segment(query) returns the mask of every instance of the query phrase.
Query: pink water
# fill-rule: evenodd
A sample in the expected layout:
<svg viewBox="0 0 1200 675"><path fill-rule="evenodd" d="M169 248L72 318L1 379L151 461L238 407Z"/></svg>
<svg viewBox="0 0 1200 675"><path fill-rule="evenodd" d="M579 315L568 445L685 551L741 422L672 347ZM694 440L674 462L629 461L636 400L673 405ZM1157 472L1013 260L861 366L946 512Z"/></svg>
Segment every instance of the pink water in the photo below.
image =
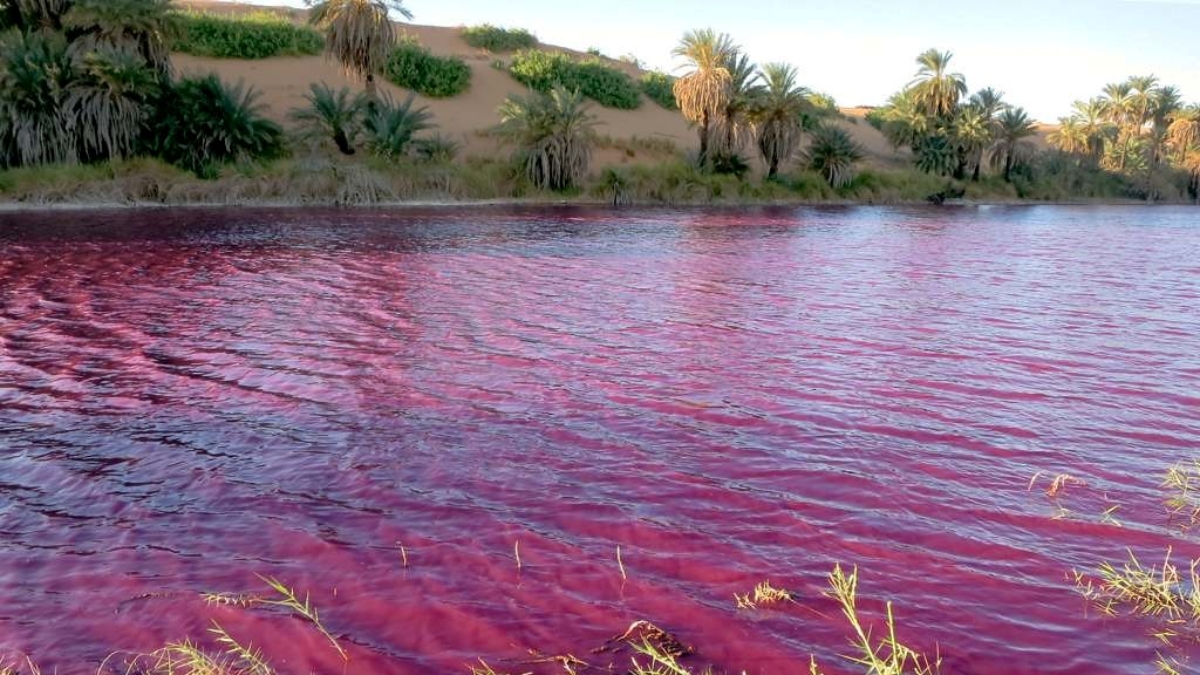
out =
<svg viewBox="0 0 1200 675"><path fill-rule="evenodd" d="M814 652L830 673L848 673L845 625L822 589L834 563L861 566L863 610L876 617L884 598L895 600L902 636L922 650L939 646L950 673L1151 673L1156 645L1141 622L1088 616L1066 572L1134 551L1153 561L1171 544L1179 557L1200 555L1200 544L1167 524L1158 485L1166 468L1200 450L1200 226L1195 209L1025 207L981 209L794 209L615 212L579 209L452 209L389 211L162 211L0 215L0 653L34 655L48 672L89 674L113 650L144 651L205 630L211 620L266 651L283 673L461 673L478 656L511 671L563 672L554 666L515 664L529 648L581 657L638 618L652 620L698 648L692 663L753 674L801 673ZM258 573L311 592L323 620L351 654L347 667L307 623L278 612L207 607L199 592L261 590ZM765 579L798 592L798 604L753 612L735 610L732 596ZM1067 490L1065 519L1030 479L1038 471L1073 474L1088 484ZM1111 504L1122 527L1099 521Z"/></svg>

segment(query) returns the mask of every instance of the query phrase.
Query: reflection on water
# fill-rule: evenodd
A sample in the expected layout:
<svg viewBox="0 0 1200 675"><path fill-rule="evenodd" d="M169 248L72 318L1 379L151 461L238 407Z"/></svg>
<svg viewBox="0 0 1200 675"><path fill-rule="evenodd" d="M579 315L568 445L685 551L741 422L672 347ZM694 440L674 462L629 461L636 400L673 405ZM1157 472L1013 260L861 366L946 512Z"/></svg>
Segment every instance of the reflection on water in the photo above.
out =
<svg viewBox="0 0 1200 675"><path fill-rule="evenodd" d="M64 672L88 672L113 649L146 650L205 629L213 618L276 657L282 670L336 672L341 662L305 624L203 605L198 592L257 590L261 573L310 590L326 624L351 650L351 672L459 672L478 655L521 658L527 648L581 655L641 617L669 626L721 668L759 673L801 672L811 651L834 665L846 642L838 610L819 594L834 562L861 564L865 608L893 597L908 641L941 651L953 673L1146 673L1155 650L1136 624L1087 617L1063 572L1136 550L1155 560L1169 542L1158 486L1163 470L1200 448L1200 240L1193 209L983 208L979 209L764 209L748 211L609 211L525 208L381 211L151 211L0 215L0 652L28 652ZM732 596L766 579L800 592L797 607L760 613L734 610ZM1065 519L1028 482L1037 471L1070 472L1088 483L1067 493ZM1099 523L1099 514L1119 503L1123 529ZM618 544L630 579L622 581L614 553Z"/></svg>

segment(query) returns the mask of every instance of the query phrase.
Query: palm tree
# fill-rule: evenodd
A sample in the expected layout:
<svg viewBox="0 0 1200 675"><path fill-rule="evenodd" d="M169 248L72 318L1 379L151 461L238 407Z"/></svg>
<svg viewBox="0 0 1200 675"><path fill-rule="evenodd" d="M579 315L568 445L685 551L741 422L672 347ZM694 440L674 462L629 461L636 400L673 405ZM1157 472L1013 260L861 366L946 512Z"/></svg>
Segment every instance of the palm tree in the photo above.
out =
<svg viewBox="0 0 1200 675"><path fill-rule="evenodd" d="M720 148L720 153L731 155L739 153L746 142L751 121L750 114L762 93L762 87L759 83L760 75L756 67L745 53L734 53L726 67L730 74L727 97L724 104L720 109L719 124L723 133Z"/></svg>
<svg viewBox="0 0 1200 675"><path fill-rule="evenodd" d="M127 49L139 55L149 67L165 78L170 74L169 38L174 30L174 18L170 0L74 0L72 5L62 18L62 24L72 42L72 52L79 57L102 48Z"/></svg>
<svg viewBox="0 0 1200 675"><path fill-rule="evenodd" d="M123 158L135 154L139 137L152 115L152 103L161 88L158 74L148 66L140 54L128 48L101 46L77 59L78 77L68 86L65 108L80 136L78 149L85 159Z"/></svg>
<svg viewBox="0 0 1200 675"><path fill-rule="evenodd" d="M436 127L431 121L432 116L427 107L413 108L417 94L411 93L402 103L396 103L389 94L385 94L372 106L368 107L364 125L367 136L367 146L377 156L393 159L405 156L417 133Z"/></svg>
<svg viewBox="0 0 1200 675"><path fill-rule="evenodd" d="M984 117L989 123L995 120L998 114L1011 106L1007 103L1003 101L1004 93L989 87L980 90L971 96L970 104L978 108Z"/></svg>
<svg viewBox="0 0 1200 675"><path fill-rule="evenodd" d="M966 79L962 74L948 72L949 63L954 55L950 52L940 52L935 49L930 49L923 53L916 59L920 69L911 85L917 106L927 115L939 118L947 118L953 113L961 98L967 91Z"/></svg>
<svg viewBox="0 0 1200 675"><path fill-rule="evenodd" d="M1127 83L1131 90L1128 101L1128 108L1131 114L1130 132L1136 135L1142 135L1146 126L1151 120L1152 114L1158 95L1158 78L1152 75L1130 77Z"/></svg>
<svg viewBox="0 0 1200 675"><path fill-rule="evenodd" d="M75 160L76 154L76 139L65 103L73 65L67 51L67 43L60 34L43 31L29 32L12 30L0 38L0 166L37 165Z"/></svg>
<svg viewBox="0 0 1200 675"><path fill-rule="evenodd" d="M265 105L258 102L259 92L243 83L228 86L213 73L203 77L185 78L172 87L160 110L161 117L152 135L156 153L168 161L204 177L214 177L222 163L267 158L279 155L283 150L283 130L274 122L265 117Z"/></svg>
<svg viewBox="0 0 1200 675"><path fill-rule="evenodd" d="M1089 155L1091 149L1088 136L1083 123L1078 117L1073 117L1060 118L1058 128L1048 136L1048 142L1054 147L1062 152L1072 155Z"/></svg>
<svg viewBox="0 0 1200 675"><path fill-rule="evenodd" d="M699 162L701 166L708 166L710 137L713 126L719 123L719 116L729 97L732 77L728 67L732 57L738 50L728 35L716 33L710 29L687 32L671 54L688 60L684 67L690 71L676 80L673 90L681 111L687 119L697 124L700 143Z"/></svg>
<svg viewBox="0 0 1200 675"><path fill-rule="evenodd" d="M567 189L579 184L587 174L595 138L594 128L598 122L590 111L590 107L580 92L567 90L560 85L555 85L547 95L533 92L526 96L510 96L499 109L501 123L498 129L501 136L516 144L527 177L540 189L560 190Z"/></svg>
<svg viewBox="0 0 1200 675"><path fill-rule="evenodd" d="M335 91L325 83L313 83L310 88L310 93L303 96L308 103L307 107L294 109L289 115L298 125L302 133L307 137L333 140L339 151L346 155L355 155L354 142L362 127L364 113L366 109L366 94L353 95L348 86Z"/></svg>
<svg viewBox="0 0 1200 675"><path fill-rule="evenodd" d="M841 188L853 181L856 173L856 165L863 157L863 151L853 140L845 129L831 124L825 124L814 131L812 143L804 154L804 160L809 169L818 172L835 189Z"/></svg>
<svg viewBox="0 0 1200 675"><path fill-rule="evenodd" d="M1194 104L1176 112L1168 129L1168 139L1175 152L1177 162L1183 164L1189 151L1200 146L1200 104Z"/></svg>
<svg viewBox="0 0 1200 675"><path fill-rule="evenodd" d="M803 135L802 119L805 112L811 105L808 100L809 90L797 84L797 70L790 65L781 63L769 63L762 67L762 78L765 83L762 95L753 115L757 128L757 143L760 154L768 166L768 178L774 178L777 174L781 163L795 154Z"/></svg>
<svg viewBox="0 0 1200 675"><path fill-rule="evenodd" d="M993 139L993 122L982 107L972 104L961 108L954 121L952 128L952 135L958 146L960 158L960 168L965 169L965 164L968 158L975 163L972 181L979 181L980 177L983 152L989 145Z"/></svg>
<svg viewBox="0 0 1200 675"><path fill-rule="evenodd" d="M394 11L408 20L413 16L403 5L402 0L305 0L310 8L309 23L326 31L326 56L339 62L347 73L355 75L364 81L368 98L372 103L378 99L375 75L379 72L397 41L396 29L390 18L390 12Z"/></svg>
<svg viewBox="0 0 1200 675"><path fill-rule="evenodd" d="M1106 119L1108 107L1107 102L1101 98L1093 98L1086 102L1076 101L1073 107L1074 111L1073 118L1080 122L1081 130L1087 137L1087 153L1093 159L1099 158L1103 154L1106 143L1112 136L1113 127Z"/></svg>
<svg viewBox="0 0 1200 675"><path fill-rule="evenodd" d="M1018 161L1029 154L1032 150L1032 145L1027 139L1037 134L1036 127L1023 108L1011 108L1001 113L999 119L998 134L993 146L993 163L1000 164L999 158L1003 157L1004 176L1005 182L1011 182L1011 172Z"/></svg>

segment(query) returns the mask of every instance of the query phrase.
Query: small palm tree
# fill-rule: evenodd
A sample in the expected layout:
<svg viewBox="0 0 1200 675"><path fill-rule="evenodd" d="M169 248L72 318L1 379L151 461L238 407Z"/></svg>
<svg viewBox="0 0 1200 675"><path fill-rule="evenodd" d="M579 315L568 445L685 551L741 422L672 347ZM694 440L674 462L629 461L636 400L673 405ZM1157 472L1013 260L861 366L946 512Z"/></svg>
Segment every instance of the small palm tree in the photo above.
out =
<svg viewBox="0 0 1200 675"><path fill-rule="evenodd" d="M76 139L65 103L73 65L67 51L67 44L60 34L42 31L28 32L13 30L0 37L0 163L6 166L36 165L72 161L76 158Z"/></svg>
<svg viewBox="0 0 1200 675"><path fill-rule="evenodd" d="M962 74L948 72L949 64L953 56L952 52L940 52L935 49L930 49L923 53L916 59L920 68L915 79L910 85L917 105L926 114L933 117L946 118L952 115L960 100L967 92L966 78Z"/></svg>
<svg viewBox="0 0 1200 675"><path fill-rule="evenodd" d="M72 52L79 56L104 48L129 50L139 55L149 67L164 77L170 75L169 39L176 27L170 0L72 0L70 9L62 16L62 24L72 42Z"/></svg>
<svg viewBox="0 0 1200 675"><path fill-rule="evenodd" d="M722 131L719 152L726 155L739 154L751 133L751 113L762 94L758 69L744 53L735 53L731 57L726 67L730 74L727 98L720 109L719 124Z"/></svg>
<svg viewBox="0 0 1200 675"><path fill-rule="evenodd" d="M161 116L153 133L156 154L170 162L204 177L213 177L223 163L271 158L283 153L283 130L264 116L265 106L258 102L259 94L253 87L247 87L242 83L227 86L214 73L203 77L184 78L175 85L164 99L159 111Z"/></svg>
<svg viewBox="0 0 1200 675"><path fill-rule="evenodd" d="M798 148L804 132L802 124L804 114L811 106L808 99L809 90L797 84L797 71L793 66L781 63L769 63L762 67L762 78L765 84L762 94L753 113L753 118L757 126L757 143L759 151L768 168L768 177L773 178L777 175L780 164L793 156Z"/></svg>
<svg viewBox="0 0 1200 675"><path fill-rule="evenodd" d="M854 180L857 172L857 164L863 157L863 150L853 140L845 129L833 124L825 124L814 131L812 143L804 154L805 163L809 169L817 172L835 189L842 188Z"/></svg>
<svg viewBox="0 0 1200 675"><path fill-rule="evenodd" d="M909 88L890 97L888 105L883 109L883 124L881 130L890 143L897 149L905 146L915 148L921 140L934 132L934 123L918 106L915 95Z"/></svg>
<svg viewBox="0 0 1200 675"><path fill-rule="evenodd" d="M123 158L135 154L139 137L152 115L152 104L160 89L159 77L138 53L127 47L101 46L77 59L78 77L68 86L65 106L72 124L80 134L79 150L85 159Z"/></svg>
<svg viewBox="0 0 1200 675"><path fill-rule="evenodd" d="M427 107L414 108L416 95L410 93L402 103L397 104L390 95L385 93L377 103L368 110L364 126L367 137L367 146L378 156L394 159L405 156L417 133L437 126L431 122L432 116Z"/></svg>
<svg viewBox="0 0 1200 675"><path fill-rule="evenodd" d="M346 155L355 155L354 143L362 128L366 104L365 94L354 95L347 86L336 91L325 83L313 83L310 88L310 92L304 96L309 106L292 110L289 116L296 122L302 134L307 137L333 140L340 152Z"/></svg>
<svg viewBox="0 0 1200 675"><path fill-rule="evenodd" d="M366 92L371 101L377 100L377 88L375 76L382 68L397 41L396 29L390 18L392 11L409 20L413 16L403 5L402 0L305 0L310 7L309 24L326 31L326 56L339 62L347 73L354 75L365 82Z"/></svg>
<svg viewBox="0 0 1200 675"><path fill-rule="evenodd" d="M937 133L921 138L913 147L914 157L916 165L922 172L944 176L953 173L957 168L960 160L958 149L954 140L941 133Z"/></svg>
<svg viewBox="0 0 1200 675"><path fill-rule="evenodd" d="M499 134L517 146L519 158L530 181L540 189L562 190L577 186L587 174L595 138L594 128L598 121L590 112L590 107L580 92L567 90L560 85L555 85L548 94L532 92L526 96L510 96L499 109L501 123L498 128Z"/></svg>
<svg viewBox="0 0 1200 675"><path fill-rule="evenodd" d="M1002 165L1005 182L1011 182L1011 173L1016 163L1031 153L1033 145L1027 140L1037 134L1036 127L1023 108L1011 108L1000 114L997 137L993 146L993 164Z"/></svg>
<svg viewBox="0 0 1200 675"><path fill-rule="evenodd" d="M714 126L719 124L720 112L729 98L732 76L728 67L733 55L738 51L728 35L715 33L710 28L686 33L679 44L673 51L673 55L686 59L689 72L677 79L673 88L676 99L681 111L687 119L697 124L700 144L699 161L701 166L708 166L710 147L710 135Z"/></svg>

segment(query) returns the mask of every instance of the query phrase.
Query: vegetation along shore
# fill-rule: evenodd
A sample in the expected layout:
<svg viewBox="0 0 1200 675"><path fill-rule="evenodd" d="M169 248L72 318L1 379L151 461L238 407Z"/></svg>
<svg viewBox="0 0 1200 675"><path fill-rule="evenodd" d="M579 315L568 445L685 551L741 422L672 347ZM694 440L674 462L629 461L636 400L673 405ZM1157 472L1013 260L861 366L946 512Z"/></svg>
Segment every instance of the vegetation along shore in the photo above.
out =
<svg viewBox="0 0 1200 675"><path fill-rule="evenodd" d="M0 199L11 204L372 204L411 201L531 200L625 204L852 203L1063 201L1196 202L1200 197L1200 105L1185 105L1178 90L1150 76L1128 77L1075 104L1075 114L1053 126L1039 125L995 88L972 90L954 69L952 53L932 49L916 57L915 77L879 108L845 108L803 85L803 73L787 63L754 64L750 45L705 28L684 34L673 52L683 66L674 74L644 70L636 56L616 58L549 47L528 31L490 26L443 28L395 23L412 15L394 0L344 0L320 3L306 11L186 0L6 0L0 13Z"/></svg>

